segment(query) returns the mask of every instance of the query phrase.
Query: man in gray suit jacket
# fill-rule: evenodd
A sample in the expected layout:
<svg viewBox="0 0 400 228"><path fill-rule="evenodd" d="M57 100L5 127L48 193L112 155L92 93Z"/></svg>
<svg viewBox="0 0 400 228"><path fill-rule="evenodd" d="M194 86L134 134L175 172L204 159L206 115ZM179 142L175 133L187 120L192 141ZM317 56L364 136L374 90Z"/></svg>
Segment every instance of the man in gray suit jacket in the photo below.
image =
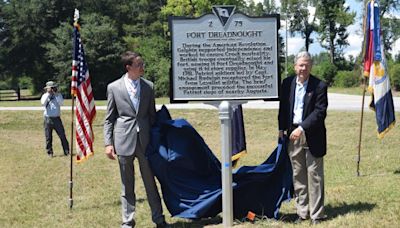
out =
<svg viewBox="0 0 400 228"><path fill-rule="evenodd" d="M104 128L105 152L108 158L115 160L115 156L117 155L119 163L122 185L121 192L122 214L122 227L135 227L135 211L136 197L134 191L135 180L134 173L134 159L138 158L139 165L149 204L151 209L153 222L159 227L168 227L163 214L161 201L152 171L145 155L146 148L149 142L151 127L155 120L155 100L153 88L153 84L148 80L141 78L144 72L144 63L140 55L136 53L128 51L122 55L121 59L126 72L121 78L109 84L107 88L107 111L105 119Z"/></svg>

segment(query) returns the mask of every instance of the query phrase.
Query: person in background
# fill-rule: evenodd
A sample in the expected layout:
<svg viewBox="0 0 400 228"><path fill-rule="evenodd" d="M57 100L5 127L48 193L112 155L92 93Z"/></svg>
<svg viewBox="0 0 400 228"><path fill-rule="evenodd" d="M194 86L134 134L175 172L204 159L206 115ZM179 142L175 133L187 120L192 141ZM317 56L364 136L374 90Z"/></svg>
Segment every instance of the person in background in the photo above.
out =
<svg viewBox="0 0 400 228"><path fill-rule="evenodd" d="M326 135L325 119L327 114L328 99L327 96L327 84L310 74L312 66L312 62L311 55L304 51L297 54L295 58L295 68L296 76L289 77L284 79L281 86L279 113L278 117L279 125L279 137L282 138L285 134L289 137L288 152L292 165L294 190L296 199L297 215L296 224L311 217L311 223L315 224L319 223L326 218L324 210L324 182L323 157L326 153L327 142Z"/></svg>
<svg viewBox="0 0 400 228"><path fill-rule="evenodd" d="M44 127L46 142L46 149L47 153L50 158L54 155L52 144L52 133L54 128L60 139L65 157L69 154L69 145L65 135L64 127L62 121L60 117L61 112L60 111L60 107L63 103L63 98L61 94L57 92L57 84L52 81L48 81L44 88L46 91L41 98L41 104L45 107L44 114Z"/></svg>
<svg viewBox="0 0 400 228"><path fill-rule="evenodd" d="M140 55L134 52L127 51L121 58L123 67L126 72L122 77L111 83L107 87L107 108L104 125L105 155L114 161L116 156L119 162L121 181L122 227L135 227L135 214L136 196L134 190L135 186L134 165L134 159L137 158L140 170L152 216L152 220L158 228L171 226L166 223L163 213L160 196L156 185L154 176L149 163L145 155L146 148L150 140L150 133L151 127L155 121L156 113L154 92L152 83L142 77L144 73L144 62Z"/></svg>

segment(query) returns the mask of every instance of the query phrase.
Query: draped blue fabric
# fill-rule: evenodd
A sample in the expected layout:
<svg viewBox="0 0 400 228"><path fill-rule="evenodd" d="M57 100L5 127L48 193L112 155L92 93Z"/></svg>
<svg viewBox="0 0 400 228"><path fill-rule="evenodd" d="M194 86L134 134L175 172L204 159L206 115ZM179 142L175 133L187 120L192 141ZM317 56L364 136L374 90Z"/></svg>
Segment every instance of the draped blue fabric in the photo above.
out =
<svg viewBox="0 0 400 228"><path fill-rule="evenodd" d="M153 171L160 183L164 202L172 216L191 219L214 217L222 211L221 164L195 129L184 119L172 120L167 109L163 106L161 110L157 112L157 121L152 130L152 140L147 149L146 154L150 162ZM233 172L233 186L234 218L244 218L249 211L272 218L277 218L279 209L282 202L290 198L292 191L292 171L289 159L285 150L285 143L281 143L265 162L257 166L244 166Z"/></svg>

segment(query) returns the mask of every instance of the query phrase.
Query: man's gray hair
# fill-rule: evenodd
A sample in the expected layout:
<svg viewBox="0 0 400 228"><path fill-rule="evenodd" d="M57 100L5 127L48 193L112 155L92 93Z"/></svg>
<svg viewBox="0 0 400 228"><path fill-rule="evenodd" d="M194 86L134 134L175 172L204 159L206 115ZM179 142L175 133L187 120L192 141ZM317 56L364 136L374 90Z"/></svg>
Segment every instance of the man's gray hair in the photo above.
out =
<svg viewBox="0 0 400 228"><path fill-rule="evenodd" d="M310 61L312 65L312 58L309 52L305 51L303 51L299 52L296 56L295 55L294 62L295 65L300 58L304 58Z"/></svg>

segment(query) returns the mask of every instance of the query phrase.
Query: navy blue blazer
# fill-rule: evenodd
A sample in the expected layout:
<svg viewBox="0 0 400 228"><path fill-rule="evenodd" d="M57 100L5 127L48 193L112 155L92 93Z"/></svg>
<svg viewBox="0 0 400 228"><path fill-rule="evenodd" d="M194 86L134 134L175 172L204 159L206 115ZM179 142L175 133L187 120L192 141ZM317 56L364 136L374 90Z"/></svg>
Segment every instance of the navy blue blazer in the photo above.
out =
<svg viewBox="0 0 400 228"><path fill-rule="evenodd" d="M300 125L305 131L306 138L311 154L316 157L321 157L325 155L327 146L325 120L327 112L328 101L327 94L327 84L314 76L310 75L308 82L308 84L304 98L303 120ZM295 97L296 80L296 76L291 76L283 80L281 87L279 99L280 99L279 112L278 118L279 124L279 130L284 130L289 131L292 127L293 113Z"/></svg>

